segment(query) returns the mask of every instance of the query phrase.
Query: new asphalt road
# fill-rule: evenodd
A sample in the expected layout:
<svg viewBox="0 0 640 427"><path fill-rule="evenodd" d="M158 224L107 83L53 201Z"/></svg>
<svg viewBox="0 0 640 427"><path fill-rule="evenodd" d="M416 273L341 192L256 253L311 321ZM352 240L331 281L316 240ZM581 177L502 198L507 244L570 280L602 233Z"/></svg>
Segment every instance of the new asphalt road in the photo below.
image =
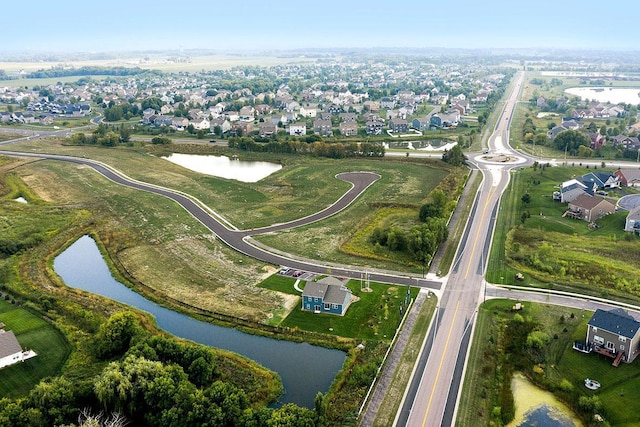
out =
<svg viewBox="0 0 640 427"><path fill-rule="evenodd" d="M377 174L369 172L347 172L336 175L336 178L351 183L352 187L332 204L321 211L309 216L289 222L251 230L236 230L230 224L226 223L207 206L187 194L174 190L138 181L128 177L110 166L90 159L57 155L8 151L0 151L1 155L35 158L71 162L88 166L108 179L118 184L164 196L178 203L194 217L209 229L222 241L232 248L246 255L274 265L284 265L297 269L316 273L355 278L362 278L365 272L370 280L383 283L417 286L437 290L442 286L440 282L427 280L400 272L381 271L373 269L335 264L301 258L265 247L254 242L250 237L254 235L293 228L319 221L340 212L346 208L381 177ZM16 140L0 143L0 145L8 144Z"/></svg>

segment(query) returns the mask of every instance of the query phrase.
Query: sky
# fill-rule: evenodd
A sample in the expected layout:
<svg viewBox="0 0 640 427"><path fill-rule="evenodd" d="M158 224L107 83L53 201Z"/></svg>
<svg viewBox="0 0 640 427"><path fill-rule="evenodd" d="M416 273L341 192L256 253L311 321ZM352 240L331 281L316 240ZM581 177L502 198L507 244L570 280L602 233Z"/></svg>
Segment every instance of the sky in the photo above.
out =
<svg viewBox="0 0 640 427"><path fill-rule="evenodd" d="M191 0L182 2L158 0L45 0L17 1L6 1L0 8L0 20L3 34L8 35L0 45L0 52L100 52L150 50L205 49L228 52L321 48L432 47L457 48L539 48L609 50L640 50L640 0L619 0L615 2L562 0L538 0L525 2L521 0L333 0L295 1L291 0L265 1Z"/></svg>

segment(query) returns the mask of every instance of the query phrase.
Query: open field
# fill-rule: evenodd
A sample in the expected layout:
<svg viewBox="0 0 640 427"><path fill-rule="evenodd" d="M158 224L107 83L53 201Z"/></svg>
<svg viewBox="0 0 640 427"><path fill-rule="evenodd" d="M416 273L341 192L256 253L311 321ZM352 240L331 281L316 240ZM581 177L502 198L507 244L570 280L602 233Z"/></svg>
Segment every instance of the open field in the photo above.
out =
<svg viewBox="0 0 640 427"><path fill-rule="evenodd" d="M298 56L271 56L231 54L211 54L207 55L197 54L171 54L146 53L132 54L116 54L112 58L96 59L84 59L80 58L62 61L40 62L0 62L0 70L4 70L10 76L16 76L22 70L27 73L43 69L48 69L62 65L79 68L84 66L101 67L126 67L131 68L138 67L143 69L156 70L167 72L188 72L220 70L225 70L240 66L271 66L296 63L297 64L315 62L315 59ZM15 85L27 86L31 87L27 81L34 85L43 85L42 81L47 79L19 79L13 80L0 81L0 86L9 86L16 81ZM53 85L57 81L75 81L84 76L76 76L54 80ZM100 79L98 75L90 78Z"/></svg>
<svg viewBox="0 0 640 427"><path fill-rule="evenodd" d="M6 325L5 329L13 331L22 347L36 352L37 356L22 363L10 366L0 370L0 397L17 397L25 394L41 380L46 377L59 375L64 364L71 351L71 346L60 331L50 324L26 309L18 307L0 298L0 321Z"/></svg>
<svg viewBox="0 0 640 427"><path fill-rule="evenodd" d="M640 248L637 237L623 231L626 213L622 212L607 216L597 221L599 228L595 229L589 228L586 221L562 217L567 205L553 201L551 196L557 185L575 175L579 176L588 173L589 169L582 167L549 167L535 170L531 167L514 173L510 184L502 198L500 215L495 232L487 273L487 280L494 283L515 283L514 274L519 271L525 273L525 283L531 286L551 287L558 289L571 289L588 294L627 300L631 298L640 301ZM609 198L614 204L621 193L609 191ZM531 196L531 202L525 206L521 199L526 192ZM521 214L528 211L531 216L522 223Z"/></svg>
<svg viewBox="0 0 640 427"><path fill-rule="evenodd" d="M638 422L640 405L633 391L640 389L640 367L637 361L631 364L622 363L618 368L611 366L611 360L594 354L579 353L571 348L574 340L584 340L586 333L586 325L591 316L591 312L565 308L557 306L527 303L519 315L536 323L539 330L544 331L551 339L544 351L544 362L537 364L526 364L525 375L540 386L553 392L559 398L576 409L579 396L598 396L604 407L603 416L613 425L634 425ZM510 381L510 371L502 364L500 355L509 344L502 337L505 326L514 319L515 313L511 309L514 301L492 300L482 305L479 314L459 408L456 426L469 426L490 425L496 421L492 416L493 407L499 406L498 393L502 383ZM584 387L584 378L594 378L601 382L602 388L594 392Z"/></svg>
<svg viewBox="0 0 640 427"><path fill-rule="evenodd" d="M118 186L104 179L89 169L62 162L36 161L17 167L14 172L42 199L58 205L84 209L96 217L97 236L104 244L114 266L133 282L172 298L203 309L262 322L276 321L286 313L294 302L279 293L255 287L261 280L273 272L273 267L238 254L216 240L201 225L175 204L163 198ZM417 215L418 206L447 172L420 161L355 160L333 161L311 159L281 158L286 168L259 183L249 184L203 176L141 151L125 149L103 149L92 147L66 147L53 141L31 142L40 148L69 154L90 156L115 166L136 178L189 192L242 228L285 221L312 213L333 202L348 189L348 184L333 178L337 173L352 170L374 170L384 176L346 211L323 223L322 227L332 227L330 232L312 233L310 246L303 238L296 237L296 249L288 241L287 250L328 259L338 252L339 244L328 245L331 239L338 243L340 234L347 236L377 211L377 203L412 204ZM342 254L339 261L403 269L397 262L372 261ZM28 149L29 145L17 144L18 149ZM297 230L283 236L299 235Z"/></svg>

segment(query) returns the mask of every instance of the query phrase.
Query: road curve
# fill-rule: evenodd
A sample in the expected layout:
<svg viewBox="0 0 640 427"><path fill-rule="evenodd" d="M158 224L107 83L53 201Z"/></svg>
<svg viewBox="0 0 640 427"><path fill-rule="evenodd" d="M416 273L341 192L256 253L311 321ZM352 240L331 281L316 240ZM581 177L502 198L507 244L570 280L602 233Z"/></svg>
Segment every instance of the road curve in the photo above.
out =
<svg viewBox="0 0 640 427"><path fill-rule="evenodd" d="M382 271L360 267L324 263L320 261L297 258L291 255L278 252L263 246L258 246L250 243L250 236L270 232L279 231L313 223L329 217L345 209L359 197L365 190L379 179L380 175L370 172L349 172L338 174L336 178L352 183L352 187L334 203L321 211L303 218L289 222L251 230L235 230L226 226L219 220L202 204L187 194L167 188L135 180L107 165L90 159L59 155L6 151L0 151L1 155L44 159L70 162L90 167L111 181L124 186L164 196L179 204L228 246L246 255L262 261L276 265L285 265L297 269L316 273L348 277L356 279L361 278L366 269L370 280L383 283L417 286L435 290L440 289L441 282L422 279L402 272Z"/></svg>

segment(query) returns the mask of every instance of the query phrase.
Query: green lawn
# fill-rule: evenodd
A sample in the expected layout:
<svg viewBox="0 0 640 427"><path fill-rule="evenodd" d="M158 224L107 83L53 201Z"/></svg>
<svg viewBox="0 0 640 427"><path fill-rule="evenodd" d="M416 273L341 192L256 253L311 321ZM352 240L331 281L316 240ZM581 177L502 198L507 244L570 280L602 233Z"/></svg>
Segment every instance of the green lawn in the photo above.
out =
<svg viewBox="0 0 640 427"><path fill-rule="evenodd" d="M352 291L354 296L359 297L360 301L352 302L345 316L341 316L326 314L317 314L303 310L299 307L293 310L281 324L282 326L346 337L365 340L391 340L401 320L401 316L399 308L403 303L407 288L399 286L392 286L376 283L369 284L373 292L366 292L360 291L360 281L352 280L347 285ZM412 287L411 293L413 299L420 289Z"/></svg>
<svg viewBox="0 0 640 427"><path fill-rule="evenodd" d="M4 300L0 300L0 322L5 323L7 330L12 330L23 348L31 349L39 355L34 358L30 359L25 362L10 366L0 370L0 396L7 397L18 397L25 394L45 377L59 375L71 351L71 346L60 331L47 322L26 309L15 306Z"/></svg>
<svg viewBox="0 0 640 427"><path fill-rule="evenodd" d="M393 376L392 381L388 388L377 414L374 423L374 427L381 427L388 426L392 424L398 410L406 389L411 378L411 374L418 357L438 302L437 298L432 295L424 303L419 313L404 350Z"/></svg>
<svg viewBox="0 0 640 427"><path fill-rule="evenodd" d="M267 278L257 285L259 287L293 295L300 295L300 292L295 290L294 286L296 279L291 277L278 274L273 274ZM305 286L303 281L301 287Z"/></svg>

